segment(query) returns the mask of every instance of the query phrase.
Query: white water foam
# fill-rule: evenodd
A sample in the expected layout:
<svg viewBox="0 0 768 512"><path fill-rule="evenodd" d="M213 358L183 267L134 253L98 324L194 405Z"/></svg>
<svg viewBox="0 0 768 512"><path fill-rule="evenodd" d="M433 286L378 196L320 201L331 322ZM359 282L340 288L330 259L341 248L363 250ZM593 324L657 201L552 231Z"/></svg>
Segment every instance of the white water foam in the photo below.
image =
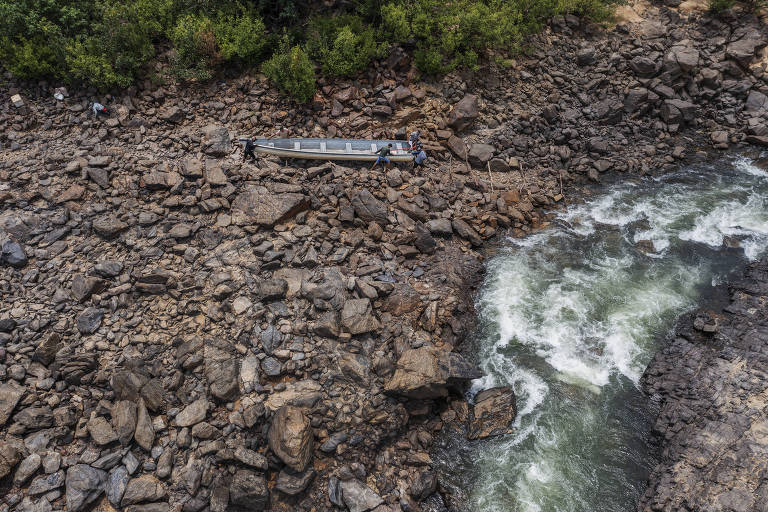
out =
<svg viewBox="0 0 768 512"><path fill-rule="evenodd" d="M601 395L622 380L637 384L653 349L653 338L681 312L693 305L700 286L721 280L707 260L690 256L698 243L718 252L726 236L738 238L748 259L756 258L768 248L768 215L766 205L768 174L742 158L733 162L734 175L718 175L719 170L697 170L675 177L650 181L643 188L628 183L603 196L574 207L559 216L567 227L555 227L520 240L516 239L490 263L488 276L478 307L483 323L489 326L489 337L481 348L480 363L487 376L475 382L472 391L508 384L516 390L519 408L514 435L492 442L477 460L482 475L473 495L472 511L540 511L627 510L618 496L615 505L601 504L594 492L594 469L581 453L586 442L598 453L609 449L607 439L590 439L596 432L606 432L617 446L602 464L620 464L622 434L613 430L589 403L601 404ZM631 490L633 482L613 473L612 485ZM655 253L643 254L634 245L641 241L651 240Z"/></svg>

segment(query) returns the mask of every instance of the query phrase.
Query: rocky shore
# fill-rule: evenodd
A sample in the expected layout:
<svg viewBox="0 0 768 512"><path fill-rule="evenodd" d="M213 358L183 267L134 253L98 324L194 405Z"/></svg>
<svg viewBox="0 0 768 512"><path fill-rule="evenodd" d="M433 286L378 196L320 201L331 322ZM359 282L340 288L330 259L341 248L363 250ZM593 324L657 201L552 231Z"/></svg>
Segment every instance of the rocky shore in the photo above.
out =
<svg viewBox="0 0 768 512"><path fill-rule="evenodd" d="M107 98L72 89L61 102L52 98L55 84L7 82L0 94L0 478L0 510L123 510L134 512L253 510L413 511L440 487L429 453L434 438L443 428L458 428L472 440L508 432L516 411L510 389L487 390L467 403L460 390L479 374L461 343L472 328L474 290L482 276L483 246L501 235L521 236L547 225L545 210L559 207L605 172L641 175L674 169L688 158L705 158L708 151L745 143L768 144L768 86L761 52L767 41L764 26L748 15L718 20L681 8L645 5L609 31L570 17L556 18L518 60L433 82L414 81L409 56L399 50L355 81L326 83L309 106L287 104L261 77L242 76L197 87L144 83ZM292 136L402 137L407 129L421 128L431 159L426 169L381 169L265 158L246 164L230 150L233 137L282 131ZM87 104L102 99L114 113L98 121L88 117Z"/></svg>
<svg viewBox="0 0 768 512"><path fill-rule="evenodd" d="M721 311L701 310L681 321L674 337L654 358L643 376L642 386L661 407L655 427L663 443L662 459L651 475L648 488L638 507L639 511L687 511L702 510L725 511L759 511L768 509L768 488L765 482L768 447L766 439L765 398L768 387L768 311L765 304L768 293L768 259L749 265L741 279L729 284L730 303Z"/></svg>

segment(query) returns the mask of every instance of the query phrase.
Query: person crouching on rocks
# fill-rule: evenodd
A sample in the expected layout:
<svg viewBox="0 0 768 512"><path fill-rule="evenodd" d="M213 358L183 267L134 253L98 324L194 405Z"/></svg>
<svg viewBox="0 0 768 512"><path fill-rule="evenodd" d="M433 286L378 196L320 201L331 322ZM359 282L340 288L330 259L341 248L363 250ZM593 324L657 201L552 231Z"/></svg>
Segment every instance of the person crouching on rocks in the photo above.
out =
<svg viewBox="0 0 768 512"><path fill-rule="evenodd" d="M100 113L106 115L107 113L107 107L99 103L96 102L92 104L92 109L94 117L95 118L97 119Z"/></svg>
<svg viewBox="0 0 768 512"><path fill-rule="evenodd" d="M377 164L382 163L383 166L388 169L389 167L390 161L388 157L391 153L392 149L392 145L390 142L387 146L383 147L376 152L377 155L379 155L371 168L372 171L375 168Z"/></svg>

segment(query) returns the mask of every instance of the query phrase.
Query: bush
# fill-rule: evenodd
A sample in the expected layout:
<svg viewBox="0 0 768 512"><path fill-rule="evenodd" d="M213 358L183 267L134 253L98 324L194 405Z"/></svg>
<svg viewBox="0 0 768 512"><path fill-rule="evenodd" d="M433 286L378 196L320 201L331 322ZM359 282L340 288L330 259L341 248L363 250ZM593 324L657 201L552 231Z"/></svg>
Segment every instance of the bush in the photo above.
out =
<svg viewBox="0 0 768 512"><path fill-rule="evenodd" d="M281 41L280 46L270 59L263 64L262 69L263 73L269 78L283 91L302 103L309 101L313 96L316 88L314 67L306 52L299 46L290 47L287 37Z"/></svg>
<svg viewBox="0 0 768 512"><path fill-rule="evenodd" d="M708 9L710 13L715 14L719 14L733 7L735 3L735 0L709 0Z"/></svg>
<svg viewBox="0 0 768 512"><path fill-rule="evenodd" d="M176 24L168 36L176 48L176 55L173 61L173 74L183 80L206 80L212 76L212 68L220 61L220 55L217 50L213 22L208 16L188 14L178 19Z"/></svg>
<svg viewBox="0 0 768 512"><path fill-rule="evenodd" d="M265 25L261 19L247 13L243 13L233 21L221 13L214 28L216 42L222 57L226 60L237 58L244 62L255 60L260 57L267 41Z"/></svg>
<svg viewBox="0 0 768 512"><path fill-rule="evenodd" d="M346 15L332 18L326 17L315 17L310 21L306 46L310 56L321 63L323 73L336 76L350 76L366 68L373 59L381 55L383 46L377 43L375 33L371 27L365 26L358 16Z"/></svg>

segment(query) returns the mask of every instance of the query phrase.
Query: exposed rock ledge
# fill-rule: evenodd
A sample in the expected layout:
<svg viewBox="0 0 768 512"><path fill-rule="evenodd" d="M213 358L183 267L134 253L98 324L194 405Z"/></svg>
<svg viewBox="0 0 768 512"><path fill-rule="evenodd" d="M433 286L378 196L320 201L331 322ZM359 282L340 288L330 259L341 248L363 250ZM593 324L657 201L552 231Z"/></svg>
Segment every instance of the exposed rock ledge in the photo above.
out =
<svg viewBox="0 0 768 512"><path fill-rule="evenodd" d="M643 376L643 388L662 406L654 428L663 438L662 460L652 473L647 490L638 507L639 511L768 511L768 419L765 414L768 399L768 258L749 266L741 280L730 285L730 304L719 314L701 311L682 321L675 339L656 355Z"/></svg>

